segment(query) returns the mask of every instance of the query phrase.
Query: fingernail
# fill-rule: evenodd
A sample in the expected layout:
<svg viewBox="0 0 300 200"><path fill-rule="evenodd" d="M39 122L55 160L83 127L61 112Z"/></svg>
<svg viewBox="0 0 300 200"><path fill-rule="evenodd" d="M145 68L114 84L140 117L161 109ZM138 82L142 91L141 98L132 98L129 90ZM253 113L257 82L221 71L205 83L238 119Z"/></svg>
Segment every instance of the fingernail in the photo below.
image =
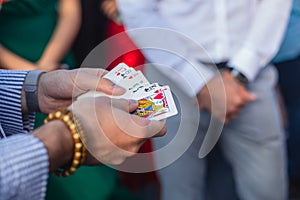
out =
<svg viewBox="0 0 300 200"><path fill-rule="evenodd" d="M124 92L127 91L122 87L118 85L113 85L113 90L119 92L117 91Z"/></svg>
<svg viewBox="0 0 300 200"><path fill-rule="evenodd" d="M138 101L133 99L130 99L129 102L131 105L138 105Z"/></svg>
<svg viewBox="0 0 300 200"><path fill-rule="evenodd" d="M257 98L256 94L252 93L251 94L252 98L255 99Z"/></svg>

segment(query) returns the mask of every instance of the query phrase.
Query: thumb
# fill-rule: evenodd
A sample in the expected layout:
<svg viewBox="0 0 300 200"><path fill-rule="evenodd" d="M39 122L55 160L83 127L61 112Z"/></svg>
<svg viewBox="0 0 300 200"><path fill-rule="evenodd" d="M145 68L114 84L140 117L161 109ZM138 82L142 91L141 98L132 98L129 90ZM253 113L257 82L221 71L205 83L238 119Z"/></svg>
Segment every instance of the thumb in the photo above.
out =
<svg viewBox="0 0 300 200"><path fill-rule="evenodd" d="M133 99L128 100L124 99L111 99L112 103L113 106L120 109L128 112L132 112L136 110L138 106L138 101L136 100L131 100Z"/></svg>
<svg viewBox="0 0 300 200"><path fill-rule="evenodd" d="M100 91L110 95L114 94L115 95L120 95L124 93L125 91L126 90L121 87L114 84L114 83L107 79L106 79L102 77L106 74L106 70L100 69L84 68L80 68L76 70L70 70L73 74L73 78L74 80L79 94L92 90Z"/></svg>
<svg viewBox="0 0 300 200"><path fill-rule="evenodd" d="M101 78L100 79L97 85L96 90L97 91L101 91L107 94L112 95L120 95L127 91L119 85L117 85L110 80L102 77L106 74L107 74L107 71L102 69L98 69L98 70L93 72L93 73L97 73L96 76L97 78Z"/></svg>
<svg viewBox="0 0 300 200"><path fill-rule="evenodd" d="M246 90L244 90L244 92L242 94L242 98L247 101L255 101L257 97L256 96L255 94L250 92Z"/></svg>
<svg viewBox="0 0 300 200"><path fill-rule="evenodd" d="M105 78L101 78L98 84L96 89L97 91L101 91L107 94L112 95L120 95L124 93L125 91L125 89L120 86L115 84L109 80Z"/></svg>

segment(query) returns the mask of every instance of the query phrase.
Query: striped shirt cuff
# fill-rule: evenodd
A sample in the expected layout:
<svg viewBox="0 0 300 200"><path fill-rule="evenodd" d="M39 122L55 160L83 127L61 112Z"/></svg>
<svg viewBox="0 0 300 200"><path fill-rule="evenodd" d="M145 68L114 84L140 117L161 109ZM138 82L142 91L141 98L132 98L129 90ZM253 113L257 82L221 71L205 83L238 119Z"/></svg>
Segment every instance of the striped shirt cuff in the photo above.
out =
<svg viewBox="0 0 300 200"><path fill-rule="evenodd" d="M8 138L0 140L0 196L2 200L11 199L29 199L33 200L40 199L44 199L45 197L46 188L49 170L48 155L46 150L42 142L33 136L28 134L22 134L20 135L15 135Z"/></svg>
<svg viewBox="0 0 300 200"><path fill-rule="evenodd" d="M23 133L28 132L33 129L34 125L34 113L31 113L25 116L22 116L21 94L24 81L28 71L24 71L18 70L19 71L11 70L0 70L0 122L4 131L7 136L18 133Z"/></svg>

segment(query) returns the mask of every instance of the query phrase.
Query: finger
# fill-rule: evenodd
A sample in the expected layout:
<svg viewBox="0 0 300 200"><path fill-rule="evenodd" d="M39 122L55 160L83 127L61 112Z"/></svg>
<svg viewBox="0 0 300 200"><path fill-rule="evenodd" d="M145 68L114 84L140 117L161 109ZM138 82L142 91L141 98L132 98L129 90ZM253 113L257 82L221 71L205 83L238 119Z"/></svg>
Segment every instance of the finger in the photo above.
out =
<svg viewBox="0 0 300 200"><path fill-rule="evenodd" d="M103 69L98 69L97 74L96 76L101 78L99 83L96 89L97 91L101 91L106 93L109 94L116 95L120 95L124 93L125 91L125 89L120 86L115 84L110 80L102 77L108 73L108 71Z"/></svg>
<svg viewBox="0 0 300 200"><path fill-rule="evenodd" d="M159 137L165 135L167 130L165 121L151 120L146 119L138 116L136 115L131 115L131 119L132 123L130 125L132 129L136 130L138 130L132 133L136 134L134 136L139 138L146 139L155 137Z"/></svg>
<svg viewBox="0 0 300 200"><path fill-rule="evenodd" d="M255 101L257 97L256 98L256 94L249 92L248 93L248 98L247 96L248 101Z"/></svg>
<svg viewBox="0 0 300 200"><path fill-rule="evenodd" d="M231 113L227 115L226 114L226 118L228 121L236 118L237 117L239 112L234 112L236 113Z"/></svg>
<svg viewBox="0 0 300 200"><path fill-rule="evenodd" d="M159 124L154 125L157 126L161 129L157 129L160 130L154 135L152 136L155 137L159 137L164 136L167 132L167 128L165 120L161 121L159 121Z"/></svg>
<svg viewBox="0 0 300 200"><path fill-rule="evenodd" d="M222 113L212 113L213 118L218 120L219 122L227 124L226 123L228 122L229 118L228 119L228 114L226 113L220 112Z"/></svg>
<svg viewBox="0 0 300 200"><path fill-rule="evenodd" d="M115 5L111 4L110 7L107 8L107 13L109 17L114 17L117 13L117 9Z"/></svg>
<svg viewBox="0 0 300 200"><path fill-rule="evenodd" d="M113 3L109 2L108 3L106 7L106 13L110 13L112 11L114 7Z"/></svg>
<svg viewBox="0 0 300 200"><path fill-rule="evenodd" d="M101 5L101 9L105 12L106 8L109 3L108 1L103 1Z"/></svg>
<svg viewBox="0 0 300 200"><path fill-rule="evenodd" d="M82 68L80 72L79 74L78 72L77 78L84 87L83 89L86 91L91 90L101 91L107 94L112 95L120 95L124 93L125 89L113 83L109 80L101 77L108 73L108 71L103 69L102 69Z"/></svg>
<svg viewBox="0 0 300 200"><path fill-rule="evenodd" d="M241 93L241 95L244 100L245 101L250 102L251 101L255 101L256 99L256 95L252 93L245 90L245 91Z"/></svg>
<svg viewBox="0 0 300 200"><path fill-rule="evenodd" d="M138 106L138 101L130 99L131 100L121 99L111 99L112 105L113 106L116 108L118 108L124 111L128 112L132 112L136 110Z"/></svg>
<svg viewBox="0 0 300 200"><path fill-rule="evenodd" d="M244 86L240 86L239 90L240 92L240 94L244 101L253 101L257 99L255 98L257 98L255 94L248 91Z"/></svg>
<svg viewBox="0 0 300 200"><path fill-rule="evenodd" d="M110 16L111 13L114 7L113 3L108 1L108 2L105 3L102 7L103 12L108 16Z"/></svg>
<svg viewBox="0 0 300 200"><path fill-rule="evenodd" d="M129 112L132 112L136 110L137 109L139 104L137 100L130 99L129 102Z"/></svg>
<svg viewBox="0 0 300 200"><path fill-rule="evenodd" d="M239 104L233 105L228 106L227 113L226 111L226 116L231 116L235 115L243 108L245 104L243 103Z"/></svg>
<svg viewBox="0 0 300 200"><path fill-rule="evenodd" d="M93 72L94 75L95 73L97 77L102 77L108 73L108 71L103 69L98 69L97 71Z"/></svg>
<svg viewBox="0 0 300 200"><path fill-rule="evenodd" d="M107 71L103 69L81 68L74 70L66 70L69 75L70 80L63 80L67 78L61 75L62 81L64 81L69 84L71 84L72 88L73 96L78 96L82 94L91 90L102 91L102 89L105 93L112 94L114 90L116 94L123 93L123 90L118 87L114 87L114 84L108 81L103 81L102 79L103 75L107 73Z"/></svg>
<svg viewBox="0 0 300 200"><path fill-rule="evenodd" d="M105 78L101 78L96 88L97 91L101 91L105 93L110 95L114 95L119 96L117 95L122 95L126 90L120 86L115 84L109 80Z"/></svg>
<svg viewBox="0 0 300 200"><path fill-rule="evenodd" d="M147 138L155 137L164 135L166 132L165 121L150 120L140 117L139 116L130 114L126 111L119 109L115 109L116 107L114 106L112 110L112 119L114 123L118 128L118 129L131 138L136 142L141 142L145 140ZM117 102L121 104L115 104L116 106L120 106L122 107L126 106L126 101L122 100L121 100Z"/></svg>
<svg viewBox="0 0 300 200"><path fill-rule="evenodd" d="M108 17L111 19L115 19L117 16L117 12L113 10L110 10L108 13Z"/></svg>

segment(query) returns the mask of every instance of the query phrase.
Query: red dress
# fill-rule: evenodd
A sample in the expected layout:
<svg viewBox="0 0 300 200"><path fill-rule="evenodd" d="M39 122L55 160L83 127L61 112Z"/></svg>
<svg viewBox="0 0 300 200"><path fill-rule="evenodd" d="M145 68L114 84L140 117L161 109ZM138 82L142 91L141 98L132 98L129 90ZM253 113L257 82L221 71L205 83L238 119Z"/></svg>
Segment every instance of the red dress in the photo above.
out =
<svg viewBox="0 0 300 200"><path fill-rule="evenodd" d="M123 62L129 66L134 68L139 67L139 71L143 69L142 67L145 62L145 58L141 52L141 51L136 48L136 46L128 36L127 34L122 34L117 39L117 44L112 45L115 47L107 50L113 52L113 48L118 48L118 46L122 45L122 48L136 49L118 57L109 65L108 70L112 69L114 67L119 63ZM137 191L141 188L150 185L155 188L156 197L158 197L154 199L159 199L159 189L160 191L159 182L157 176L155 172L141 173L128 173L120 172L122 183L133 192ZM110 37L125 31L124 26L116 23L114 21L110 21L108 25L108 37ZM141 148L139 152L144 153L152 151L152 144L151 140L147 140ZM153 159L149 162L154 164Z"/></svg>
<svg viewBox="0 0 300 200"><path fill-rule="evenodd" d="M108 49L109 53L113 54L114 52L114 48L119 48L117 47L121 45L123 49L136 49L136 50L128 52L128 53L122 55L116 59L111 63L107 69L109 70L121 62L123 62L129 66L134 68L142 66L145 62L145 58L142 53L138 50L136 46L128 36L127 34L120 34L118 38L117 36L115 40L117 44L114 44L112 48ZM110 22L109 20L107 32L109 38L110 37L116 35L116 34L124 32L125 30L123 25L118 24L111 20Z"/></svg>

